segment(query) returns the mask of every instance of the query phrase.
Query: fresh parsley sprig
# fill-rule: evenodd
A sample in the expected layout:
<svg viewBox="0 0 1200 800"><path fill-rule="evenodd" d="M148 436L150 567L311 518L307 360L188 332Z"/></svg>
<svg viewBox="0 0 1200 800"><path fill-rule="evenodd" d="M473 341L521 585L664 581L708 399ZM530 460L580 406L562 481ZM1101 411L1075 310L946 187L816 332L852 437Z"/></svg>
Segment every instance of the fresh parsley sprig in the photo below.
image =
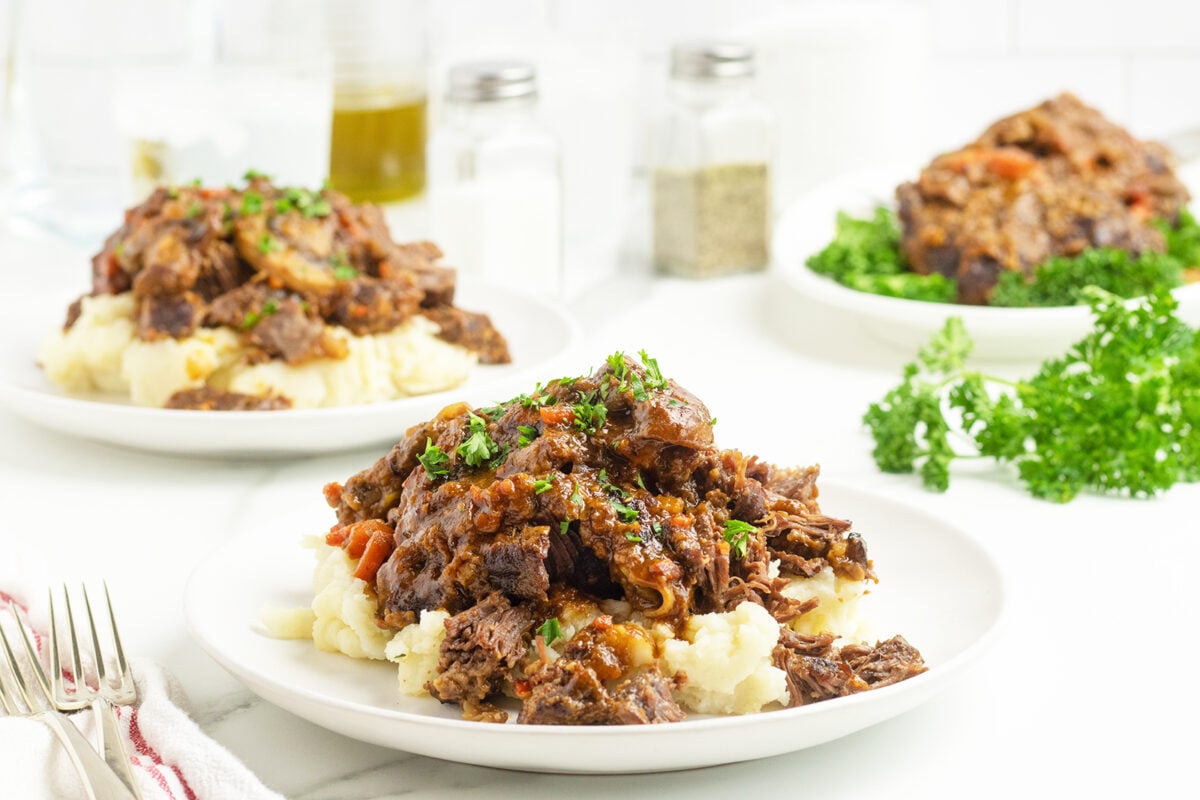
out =
<svg viewBox="0 0 1200 800"><path fill-rule="evenodd" d="M723 538L730 546L730 552L738 558L745 558L747 552L750 535L757 530L755 526L741 520L729 519L724 523Z"/></svg>
<svg viewBox="0 0 1200 800"><path fill-rule="evenodd" d="M1038 498L1066 502L1084 490L1141 497L1157 494L1179 481L1200 481L1200 336L1175 315L1177 301L1163 289L1131 306L1109 293L1093 288L1085 293L1095 319L1094 330L1060 358L1046 361L1031 379L1013 383L966 367L971 343L959 319L953 317L904 370L904 381L871 406L863 418L875 441L873 456L881 471L897 473L920 472L926 487L943 492L949 485L951 462L961 458L988 458L1013 464L1028 490ZM964 444L955 448L952 437Z"/></svg>

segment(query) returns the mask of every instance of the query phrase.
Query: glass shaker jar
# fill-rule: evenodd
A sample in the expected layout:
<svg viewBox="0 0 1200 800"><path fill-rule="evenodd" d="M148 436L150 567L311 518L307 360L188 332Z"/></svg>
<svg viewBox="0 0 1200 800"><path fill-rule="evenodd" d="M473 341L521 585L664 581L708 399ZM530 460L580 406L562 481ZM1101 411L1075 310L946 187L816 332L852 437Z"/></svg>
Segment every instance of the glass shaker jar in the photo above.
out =
<svg viewBox="0 0 1200 800"><path fill-rule="evenodd" d="M429 153L429 210L432 238L461 273L550 298L560 298L563 286L561 157L558 141L538 120L536 71L531 64L511 60L464 63L450 70L441 124L431 137Z"/></svg>
<svg viewBox="0 0 1200 800"><path fill-rule="evenodd" d="M426 179L426 48L427 8L425 0L326 0L324 21L334 59L334 100L329 171L331 186L357 202L390 203L413 199L424 191Z"/></svg>
<svg viewBox="0 0 1200 800"><path fill-rule="evenodd" d="M771 212L771 180L775 123L772 111L753 95L754 54L748 46L726 42L692 42L673 47L667 101L655 127L651 153L653 259L658 271L689 277L709 277L764 269L768 262Z"/></svg>

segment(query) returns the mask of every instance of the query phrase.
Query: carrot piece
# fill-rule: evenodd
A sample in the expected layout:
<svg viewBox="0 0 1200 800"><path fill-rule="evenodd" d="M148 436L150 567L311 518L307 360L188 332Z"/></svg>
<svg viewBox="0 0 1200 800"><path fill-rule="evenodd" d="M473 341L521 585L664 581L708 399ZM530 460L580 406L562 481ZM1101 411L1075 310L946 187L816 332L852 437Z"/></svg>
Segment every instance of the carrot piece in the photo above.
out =
<svg viewBox="0 0 1200 800"><path fill-rule="evenodd" d="M390 532L386 533L377 530L370 535L353 576L372 584L379 569L391 554L392 550L392 539Z"/></svg>
<svg viewBox="0 0 1200 800"><path fill-rule="evenodd" d="M554 405L556 406L544 406L539 409L539 415L542 422L546 425L569 425L574 421L575 417L574 409L569 406Z"/></svg>

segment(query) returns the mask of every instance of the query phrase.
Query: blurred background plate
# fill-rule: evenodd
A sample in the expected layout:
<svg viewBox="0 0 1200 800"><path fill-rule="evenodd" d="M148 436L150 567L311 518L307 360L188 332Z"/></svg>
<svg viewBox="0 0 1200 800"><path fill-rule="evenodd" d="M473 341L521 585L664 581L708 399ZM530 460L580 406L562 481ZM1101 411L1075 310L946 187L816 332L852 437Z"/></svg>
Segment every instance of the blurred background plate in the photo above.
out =
<svg viewBox="0 0 1200 800"><path fill-rule="evenodd" d="M456 298L463 308L486 312L508 340L514 363L500 366L476 365L466 383L451 390L380 403L335 408L247 412L185 411L138 407L116 398L69 396L51 384L33 360L39 344L62 318L71 297L54 295L26 297L5 319L0 355L0 401L27 420L70 436L145 450L212 456L256 457L319 453L395 443L409 426L430 418L447 404L463 400L483 405L532 389L533 384L569 372L577 337L576 326L559 307L509 289L476 285L460 286Z"/></svg>
<svg viewBox="0 0 1200 800"><path fill-rule="evenodd" d="M860 327L878 342L911 357L952 315L961 317L974 342L976 359L1034 365L1046 359L1059 356L1092 329L1092 318L1086 306L1043 308L1006 308L934 303L881 296L853 290L809 270L804 262L833 239L837 211L866 217L877 204L894 206L894 189L901 181L915 177L919 168L890 168L853 173L826 183L797 200L784 211L774 232L771 305L775 322L786 322L800 335L797 327L804 322L806 308L816 308L843 323ZM1200 323L1200 283L1174 289L1182 317L1194 324ZM1186 185L1197 186L1195 161L1179 172Z"/></svg>

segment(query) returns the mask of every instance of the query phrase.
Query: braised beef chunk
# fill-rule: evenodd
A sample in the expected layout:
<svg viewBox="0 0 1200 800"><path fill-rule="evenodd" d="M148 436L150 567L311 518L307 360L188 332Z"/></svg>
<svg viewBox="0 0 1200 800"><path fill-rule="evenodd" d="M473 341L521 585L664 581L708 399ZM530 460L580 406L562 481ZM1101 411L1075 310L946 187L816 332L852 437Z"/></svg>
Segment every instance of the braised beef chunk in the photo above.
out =
<svg viewBox="0 0 1200 800"><path fill-rule="evenodd" d="M889 685L927 671L922 655L901 636L897 635L883 642L877 642L874 647L860 644L845 645L840 652L841 659L861 678L873 688Z"/></svg>
<svg viewBox="0 0 1200 800"><path fill-rule="evenodd" d="M470 312L452 306L441 306L427 309L422 313L440 327L439 337L448 342L466 347L477 353L482 364L500 364L511 363L511 358L506 341L493 326L488 315Z"/></svg>
<svg viewBox="0 0 1200 800"><path fill-rule="evenodd" d="M489 408L450 405L428 422L411 428L389 454L345 482L325 487L341 527L375 519L388 526L395 547L373 578L380 625L407 626L424 610L441 609L451 614L438 675L428 690L442 701L460 703L468 719L500 720L504 713L491 704L502 687L522 697L521 721L537 724L641 724L680 719L683 713L671 694L686 677L661 675L655 667L659 645L648 629L682 631L694 615L729 611L747 602L762 606L781 626L775 662L786 671L794 703L810 702L862 690L919 665L919 654L890 643L840 654L832 649L833 635L806 638L792 632L787 623L818 607L820 600L790 597L792 579L826 573L851 581L875 580L864 542L847 521L824 514L817 501L816 468L782 470L738 452L714 447L710 413L700 400L660 374L653 359L634 360L618 353L590 375L555 380Z"/></svg>
<svg viewBox="0 0 1200 800"><path fill-rule="evenodd" d="M296 364L314 358L344 358L345 350L318 329L328 322L361 335L391 331L421 311L455 322L451 341L478 352L483 363L508 363L507 343L486 317L454 308L455 273L437 263L442 252L428 241L397 245L391 238L381 212L371 205L355 205L331 189L318 192L276 186L264 177L252 177L244 190L183 187L157 189L144 203L127 211L124 225L110 236L93 260L92 294L116 294L132 290L138 303L138 336L144 339L188 336L200 325L225 325L241 331L256 354ZM299 303L298 314L286 310L265 325L241 325L248 310L261 315L264 292ZM246 305L257 295L257 308ZM77 316L68 315L67 328Z"/></svg>
<svg viewBox="0 0 1200 800"><path fill-rule="evenodd" d="M292 404L288 398L275 396L260 396L220 390L207 386L177 391L172 394L165 404L165 408L213 411L248 411L279 410L291 408Z"/></svg>
<svg viewBox="0 0 1200 800"><path fill-rule="evenodd" d="M179 295L157 295L143 298L138 308L137 325L138 336L149 341L165 337L185 337L191 335L199 325L202 317L202 304L198 297L189 291Z"/></svg>
<svg viewBox="0 0 1200 800"><path fill-rule="evenodd" d="M480 703L501 689L509 671L516 665L527 649L535 618L527 606L512 606L504 595L498 592L489 595L476 605L446 620L446 634L439 651L438 675L426 686L433 696L444 702L465 702Z"/></svg>
<svg viewBox="0 0 1200 800"><path fill-rule="evenodd" d="M530 695L524 699L518 722L528 724L587 725L642 724L679 721L686 716L671 696L676 681L663 677L656 668L639 673L609 690L593 669L576 660L562 658L555 662L539 665L530 678Z"/></svg>
<svg viewBox="0 0 1200 800"><path fill-rule="evenodd" d="M774 665L785 672L792 705L801 705L896 683L926 671L922 656L901 635L872 646L863 644L848 644L839 649L833 648L833 635L809 636L784 629L773 654Z"/></svg>
<svg viewBox="0 0 1200 800"><path fill-rule="evenodd" d="M902 184L896 191L903 234L902 251L915 272L940 273L957 280L960 303L986 303L1003 269L1027 272L1054 255L1073 255L1088 247L1115 247L1136 253L1165 250L1164 237L1150 222L1155 219L1174 221L1190 195L1173 173L1171 155L1158 144L1141 142L1068 93L997 122L966 148L936 157L915 182Z"/></svg>

